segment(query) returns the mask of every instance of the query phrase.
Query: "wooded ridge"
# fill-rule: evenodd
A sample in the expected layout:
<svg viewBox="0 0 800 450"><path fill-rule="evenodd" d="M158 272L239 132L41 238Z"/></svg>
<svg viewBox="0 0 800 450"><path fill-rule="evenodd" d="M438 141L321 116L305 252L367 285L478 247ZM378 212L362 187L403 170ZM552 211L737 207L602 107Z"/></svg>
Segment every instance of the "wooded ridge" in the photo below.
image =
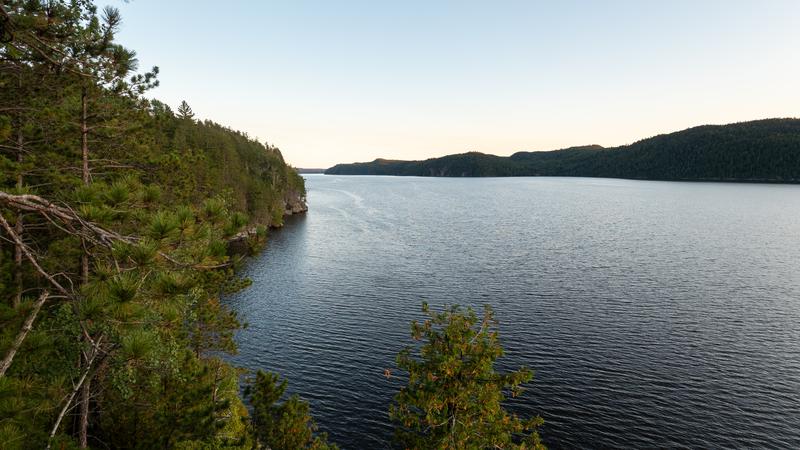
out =
<svg viewBox="0 0 800 450"><path fill-rule="evenodd" d="M326 174L349 175L385 175L463 177L550 176L600 177L661 180L736 181L800 183L800 119L768 119L724 125L707 125L645 139L626 146L607 148L596 145L570 148L552 151L520 152L504 157L474 152L451 155L419 161L405 161L378 159L368 163L339 164L326 170Z"/></svg>

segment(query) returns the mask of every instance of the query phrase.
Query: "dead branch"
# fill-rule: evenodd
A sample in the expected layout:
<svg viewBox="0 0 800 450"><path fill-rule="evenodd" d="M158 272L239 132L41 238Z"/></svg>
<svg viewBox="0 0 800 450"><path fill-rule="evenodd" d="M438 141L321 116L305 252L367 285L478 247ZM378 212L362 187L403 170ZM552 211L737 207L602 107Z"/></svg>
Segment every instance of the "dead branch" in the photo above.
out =
<svg viewBox="0 0 800 450"><path fill-rule="evenodd" d="M60 292L72 300L77 297L70 291L65 288L51 275L41 267L29 248L21 239L2 215L0 213L0 226L5 229L8 234L19 247L24 255L34 267L38 273L46 279ZM95 345L83 321L78 321L83 334L92 345ZM77 314L77 304L72 302L73 311ZM71 282L68 277L67 280Z"/></svg>
<svg viewBox="0 0 800 450"><path fill-rule="evenodd" d="M66 289L48 273L42 269L37 260L33 255L28 247L20 238L3 216L0 213L0 224L15 243L17 245L21 248L24 255L39 273L44 277L58 290L69 297L73 297L72 293Z"/></svg>
<svg viewBox="0 0 800 450"><path fill-rule="evenodd" d="M51 441L57 432L64 417L78 392L80 391L87 377L91 371L94 361L101 350L99 347L104 336L102 334L93 345L93 350L90 357L87 361L85 369L78 382L74 387L65 404L61 410L53 427L51 430L47 447L47 450L51 449Z"/></svg>
<svg viewBox="0 0 800 450"><path fill-rule="evenodd" d="M35 303L31 312L26 319L21 330L18 334L13 343L0 364L0 378L3 377L13 361L15 355L21 346L28 333L31 331L33 323L41 308L48 298L49 294L47 291L44 291Z"/></svg>
<svg viewBox="0 0 800 450"><path fill-rule="evenodd" d="M57 205L41 197L31 194L25 194L15 195L0 191L0 203L13 209L38 213L57 227L70 234L76 235L96 244L110 248L114 242L122 242L130 244L137 243L140 239L136 237L126 236L107 230L91 222L84 219L70 207ZM231 266L230 262L213 265L206 265L183 263L160 251L157 253L170 263L183 268L191 268L201 270L212 270ZM41 269L40 273L50 280L53 279ZM54 218L69 228L69 230L57 224ZM28 258L33 261L33 255ZM9 234L13 239L15 235ZM79 228L72 226L76 224Z"/></svg>
<svg viewBox="0 0 800 450"><path fill-rule="evenodd" d="M38 213L48 218L52 216L56 218L64 224L76 224L90 233L83 233L82 230L74 230L73 234L77 234L101 245L110 246L114 241L133 242L134 238L123 236L107 230L91 222L85 220L71 208L67 206L59 206L41 197L31 194L25 194L15 195L0 191L0 202L14 209Z"/></svg>

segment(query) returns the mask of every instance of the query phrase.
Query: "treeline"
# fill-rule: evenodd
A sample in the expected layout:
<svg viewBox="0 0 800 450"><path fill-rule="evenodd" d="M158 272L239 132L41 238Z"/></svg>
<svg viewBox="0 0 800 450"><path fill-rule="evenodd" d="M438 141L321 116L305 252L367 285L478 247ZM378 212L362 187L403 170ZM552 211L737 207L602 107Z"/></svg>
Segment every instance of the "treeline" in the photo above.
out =
<svg viewBox="0 0 800 450"><path fill-rule="evenodd" d="M701 126L642 140L626 146L607 148L596 146L575 147L561 150L533 152L519 152L507 157L502 157L473 152L419 161L398 161L378 159L370 163L339 164L327 170L326 174L359 175L392 175L466 177L509 176L568 176L666 180L782 182L791 183L800 182L800 119L769 119L717 126Z"/></svg>
<svg viewBox="0 0 800 450"><path fill-rule="evenodd" d="M193 120L191 109L184 103L189 112L174 114L168 106L153 99L142 127L148 135L145 140L140 136L138 142L142 152L132 157L140 160L141 168L150 173L153 181L166 186L171 194L171 200L196 204L216 195L224 195L234 209L247 214L251 222L271 226L282 226L284 213L292 201L305 196L305 189L303 180L294 169L285 163L279 149L268 144L263 144L242 133L209 121L198 122Z"/></svg>

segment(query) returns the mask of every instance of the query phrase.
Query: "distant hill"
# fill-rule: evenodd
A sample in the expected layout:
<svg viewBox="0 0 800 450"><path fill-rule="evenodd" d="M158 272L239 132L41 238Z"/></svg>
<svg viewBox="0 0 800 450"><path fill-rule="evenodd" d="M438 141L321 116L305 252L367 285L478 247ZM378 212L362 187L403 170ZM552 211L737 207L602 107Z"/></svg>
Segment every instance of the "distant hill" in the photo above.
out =
<svg viewBox="0 0 800 450"><path fill-rule="evenodd" d="M297 168L296 171L300 174L319 174L323 173L327 170L326 169L318 168Z"/></svg>
<svg viewBox="0 0 800 450"><path fill-rule="evenodd" d="M405 161L378 159L372 162L337 165L327 170L325 174L358 175L390 175L458 177L549 176L574 176L664 180L800 182L800 119L768 119L724 125L705 125L642 140L626 146L607 148L596 145L577 147L551 151L521 152L505 157L473 152L452 155L420 161Z"/></svg>

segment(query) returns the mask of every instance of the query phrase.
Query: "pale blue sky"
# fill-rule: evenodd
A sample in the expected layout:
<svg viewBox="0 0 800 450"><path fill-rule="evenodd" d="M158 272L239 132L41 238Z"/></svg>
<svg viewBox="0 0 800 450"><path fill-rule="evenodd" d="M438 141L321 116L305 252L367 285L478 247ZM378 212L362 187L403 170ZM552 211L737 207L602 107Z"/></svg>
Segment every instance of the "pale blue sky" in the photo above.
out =
<svg viewBox="0 0 800 450"><path fill-rule="evenodd" d="M707 123L724 123L771 117L800 117L800 0L595 1L256 1L108 0L122 10L124 22L119 41L138 52L142 68L159 65L161 86L151 94L174 106L185 98L200 118L209 118L279 146L290 164L301 167L327 167L339 162L366 161L377 157L418 159L473 150L504 155L523 150L547 150L584 144L620 145L645 137Z"/></svg>

